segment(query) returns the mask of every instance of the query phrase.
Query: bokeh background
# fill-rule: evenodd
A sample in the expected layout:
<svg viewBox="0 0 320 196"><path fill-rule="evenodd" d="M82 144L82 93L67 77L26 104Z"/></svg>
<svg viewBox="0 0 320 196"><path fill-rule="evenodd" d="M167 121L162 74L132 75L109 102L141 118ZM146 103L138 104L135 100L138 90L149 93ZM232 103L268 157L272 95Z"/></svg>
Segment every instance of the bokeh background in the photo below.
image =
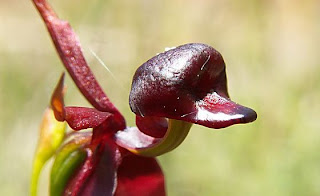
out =
<svg viewBox="0 0 320 196"><path fill-rule="evenodd" d="M258 114L257 122L246 125L238 125L220 130L214 130L194 125L186 140L178 149L159 158L166 176L167 191L170 196L255 195L265 196L320 195L320 7L320 0L166 0L158 1L142 0L51 0L51 3L61 18L69 20L80 38L88 62L110 98L120 109L128 120L128 125L134 125L134 115L129 111L128 100L131 78L138 66L165 48L192 42L200 42L209 44L221 52L226 62L230 94L233 100L256 110ZM0 0L0 195L28 195L28 190L32 159L37 140L38 128L42 114L47 105L56 82L63 69L43 23L30 1L12 0ZM88 105L68 77L67 83L68 87L66 102L69 105ZM41 178L40 195L47 195L49 164ZM90 50L94 51L111 70L112 75L99 63Z"/></svg>

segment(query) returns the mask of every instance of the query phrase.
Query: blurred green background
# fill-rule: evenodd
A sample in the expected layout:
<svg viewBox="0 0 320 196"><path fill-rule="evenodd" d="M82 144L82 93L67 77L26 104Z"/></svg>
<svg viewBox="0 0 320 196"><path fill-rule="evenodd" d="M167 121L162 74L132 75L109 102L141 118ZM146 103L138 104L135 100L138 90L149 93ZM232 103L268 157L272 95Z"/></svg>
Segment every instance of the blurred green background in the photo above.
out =
<svg viewBox="0 0 320 196"><path fill-rule="evenodd" d="M159 158L166 176L167 190L170 196L254 195L265 196L320 195L320 7L320 1L316 0L187 0L165 0L161 1L141 0L50 0L51 3L61 18L68 20L79 35L88 62L110 98L120 109L128 120L128 125L134 125L134 115L129 111L128 98L131 80L136 68L151 57L169 47L191 42L200 42L209 44L221 52L226 62L230 96L234 101L253 108L258 112L258 118L256 122L246 125L238 125L221 130L213 130L195 125L186 140L178 149ZM12 0L0 0L0 7L0 195L28 195L29 180L32 160L42 113L46 107L55 84L63 69L42 21L30 1ZM68 87L66 102L69 105L88 105L68 77L67 83ZM49 166L48 165L41 179L40 195L47 195L47 187ZM102 59L112 72L112 75L100 64L90 51L90 48Z"/></svg>

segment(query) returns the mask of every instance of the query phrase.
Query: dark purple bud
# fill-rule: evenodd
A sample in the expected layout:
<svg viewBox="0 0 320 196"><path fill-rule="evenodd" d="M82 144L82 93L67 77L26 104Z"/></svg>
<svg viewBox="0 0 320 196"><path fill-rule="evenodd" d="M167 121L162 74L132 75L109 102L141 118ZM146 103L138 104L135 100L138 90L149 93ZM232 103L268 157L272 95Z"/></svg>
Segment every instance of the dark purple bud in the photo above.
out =
<svg viewBox="0 0 320 196"><path fill-rule="evenodd" d="M139 67L134 76L130 96L130 106L133 112L141 117L148 116L163 117L185 121L202 125L213 128L222 128L234 124L251 122L255 120L257 116L253 110L235 103L230 100L228 94L224 60L218 51L207 45L194 43L180 46L157 55Z"/></svg>

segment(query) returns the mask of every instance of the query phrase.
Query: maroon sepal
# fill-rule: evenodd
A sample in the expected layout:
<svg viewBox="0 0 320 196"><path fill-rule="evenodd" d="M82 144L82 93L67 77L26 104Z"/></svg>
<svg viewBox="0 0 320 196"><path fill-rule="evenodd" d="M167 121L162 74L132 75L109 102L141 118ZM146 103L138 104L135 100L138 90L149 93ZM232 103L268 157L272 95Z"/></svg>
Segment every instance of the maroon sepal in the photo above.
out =
<svg viewBox="0 0 320 196"><path fill-rule="evenodd" d="M78 88L88 101L97 109L104 112L109 112L115 115L115 120L123 130L125 127L125 121L123 117L117 109L108 98L98 83L88 65L83 55L78 37L74 32L68 22L63 20L59 19L50 6L46 0L33 0L34 3L45 23L50 34L57 51L64 65Z"/></svg>
<svg viewBox="0 0 320 196"><path fill-rule="evenodd" d="M77 107L65 107L65 119L71 128L75 130L80 130L88 128L93 128L98 126L112 116L114 116L110 113L106 112L101 112L93 108Z"/></svg>

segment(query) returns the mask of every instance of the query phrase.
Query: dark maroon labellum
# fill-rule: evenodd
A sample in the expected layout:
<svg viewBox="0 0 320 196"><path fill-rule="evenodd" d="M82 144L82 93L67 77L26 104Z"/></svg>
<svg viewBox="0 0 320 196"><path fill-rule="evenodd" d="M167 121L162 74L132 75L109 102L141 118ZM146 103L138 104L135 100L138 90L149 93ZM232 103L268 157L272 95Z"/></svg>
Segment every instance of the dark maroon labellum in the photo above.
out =
<svg viewBox="0 0 320 196"><path fill-rule="evenodd" d="M213 128L222 128L234 124L251 122L255 120L257 116L253 110L237 104L230 100L228 94L224 60L218 51L211 47L204 44L193 43L184 45L178 47L157 55L139 67L134 76L130 96L130 106L133 112L142 117L147 116L165 117L185 121L202 125Z"/></svg>

